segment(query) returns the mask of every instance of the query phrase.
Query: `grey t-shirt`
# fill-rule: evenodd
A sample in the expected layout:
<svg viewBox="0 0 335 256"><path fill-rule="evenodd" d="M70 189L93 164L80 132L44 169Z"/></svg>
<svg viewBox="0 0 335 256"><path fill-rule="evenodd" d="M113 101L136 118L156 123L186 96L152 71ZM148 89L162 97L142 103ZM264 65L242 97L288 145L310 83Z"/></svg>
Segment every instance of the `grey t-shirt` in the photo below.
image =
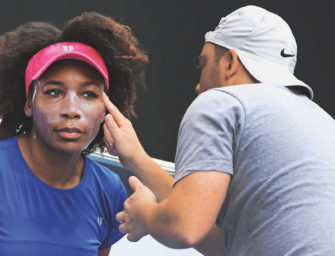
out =
<svg viewBox="0 0 335 256"><path fill-rule="evenodd" d="M239 85L212 89L201 94L187 110L180 126L176 157L176 182L195 171L203 171L214 170L231 174L232 178L220 216L220 221L223 228L223 241L228 255L236 256L289 255L335 255L335 120L306 96L282 86L259 83L261 84Z"/></svg>

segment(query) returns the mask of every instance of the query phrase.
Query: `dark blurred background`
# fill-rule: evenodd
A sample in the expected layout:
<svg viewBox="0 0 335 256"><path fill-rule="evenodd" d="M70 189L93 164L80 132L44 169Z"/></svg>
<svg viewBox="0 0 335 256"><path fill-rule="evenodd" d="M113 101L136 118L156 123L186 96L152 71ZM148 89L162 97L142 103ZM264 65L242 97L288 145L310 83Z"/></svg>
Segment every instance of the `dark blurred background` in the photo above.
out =
<svg viewBox="0 0 335 256"><path fill-rule="evenodd" d="M144 49L146 49L150 59L146 74L147 88L143 91L139 90L136 105L137 118L132 120L139 137L148 153L153 157L173 162L179 124L187 107L195 97L194 89L199 77L199 71L195 68L198 56L202 47L205 32L214 29L221 17L240 7L250 4L258 5L280 15L290 25L298 43L298 60L295 75L314 89L315 96L314 100L335 118L334 83L331 79L335 72L333 63L335 42L334 37L334 31L335 1L331 0L324 1L272 0L245 1L239 0L230 1L208 0L204 1L196 0L171 0L167 1L155 0L92 0L2 0L0 14L0 32L4 33L27 21L46 21L61 27L67 20L86 11L96 11L115 18L120 22L130 26L139 40Z"/></svg>

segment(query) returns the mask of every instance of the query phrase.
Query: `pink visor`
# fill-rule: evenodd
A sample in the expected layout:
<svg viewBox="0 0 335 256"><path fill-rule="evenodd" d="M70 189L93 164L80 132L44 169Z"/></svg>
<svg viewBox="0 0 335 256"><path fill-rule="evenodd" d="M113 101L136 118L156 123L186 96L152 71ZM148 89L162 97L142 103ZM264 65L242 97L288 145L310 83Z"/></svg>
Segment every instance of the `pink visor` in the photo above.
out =
<svg viewBox="0 0 335 256"><path fill-rule="evenodd" d="M109 84L108 71L104 61L100 54L96 50L89 46L81 43L75 42L63 42L50 45L36 53L29 61L26 69L25 78L25 83L26 97L28 97L29 88L31 83L35 80L39 78L47 69L51 64L59 60L67 59L71 59L80 60L85 62L89 64L98 70L104 78L107 90L109 88Z"/></svg>

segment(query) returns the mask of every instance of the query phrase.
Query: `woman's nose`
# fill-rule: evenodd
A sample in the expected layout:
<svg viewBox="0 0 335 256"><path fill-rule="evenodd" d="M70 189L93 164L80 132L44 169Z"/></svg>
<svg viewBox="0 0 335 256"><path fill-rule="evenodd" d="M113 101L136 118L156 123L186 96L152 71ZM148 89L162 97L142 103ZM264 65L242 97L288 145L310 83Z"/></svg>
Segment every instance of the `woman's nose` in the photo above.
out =
<svg viewBox="0 0 335 256"><path fill-rule="evenodd" d="M61 104L62 104L61 116L66 118L73 119L78 119L81 117L80 104L81 106L80 101L76 95L70 94L65 97Z"/></svg>

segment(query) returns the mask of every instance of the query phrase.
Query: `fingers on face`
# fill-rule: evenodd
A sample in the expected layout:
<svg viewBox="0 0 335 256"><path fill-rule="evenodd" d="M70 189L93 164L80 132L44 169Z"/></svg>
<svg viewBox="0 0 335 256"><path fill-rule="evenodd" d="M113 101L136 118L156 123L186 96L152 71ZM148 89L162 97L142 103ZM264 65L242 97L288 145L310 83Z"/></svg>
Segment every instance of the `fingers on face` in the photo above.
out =
<svg viewBox="0 0 335 256"><path fill-rule="evenodd" d="M104 125L103 127L104 131L104 140L107 150L109 153L110 154L116 156L118 155L118 152L115 146L114 140L105 124Z"/></svg>
<svg viewBox="0 0 335 256"><path fill-rule="evenodd" d="M104 134L105 143L106 142L108 143L106 144L110 144L114 141L113 140L112 136L109 130L106 125L105 123L103 126Z"/></svg>
<svg viewBox="0 0 335 256"><path fill-rule="evenodd" d="M103 97L104 103L108 112L112 112L115 107L112 103L108 97L105 93L103 93Z"/></svg>
<svg viewBox="0 0 335 256"><path fill-rule="evenodd" d="M118 129L118 126L115 121L112 115L111 114L107 114L105 117L105 123L109 131L110 130L112 133L117 127Z"/></svg>
<svg viewBox="0 0 335 256"><path fill-rule="evenodd" d="M115 105L112 104L112 103L106 94L105 93L103 94L104 102L105 106L108 111L112 116L114 120L118 125L119 126L121 125L122 121L126 119L123 115L118 109Z"/></svg>

